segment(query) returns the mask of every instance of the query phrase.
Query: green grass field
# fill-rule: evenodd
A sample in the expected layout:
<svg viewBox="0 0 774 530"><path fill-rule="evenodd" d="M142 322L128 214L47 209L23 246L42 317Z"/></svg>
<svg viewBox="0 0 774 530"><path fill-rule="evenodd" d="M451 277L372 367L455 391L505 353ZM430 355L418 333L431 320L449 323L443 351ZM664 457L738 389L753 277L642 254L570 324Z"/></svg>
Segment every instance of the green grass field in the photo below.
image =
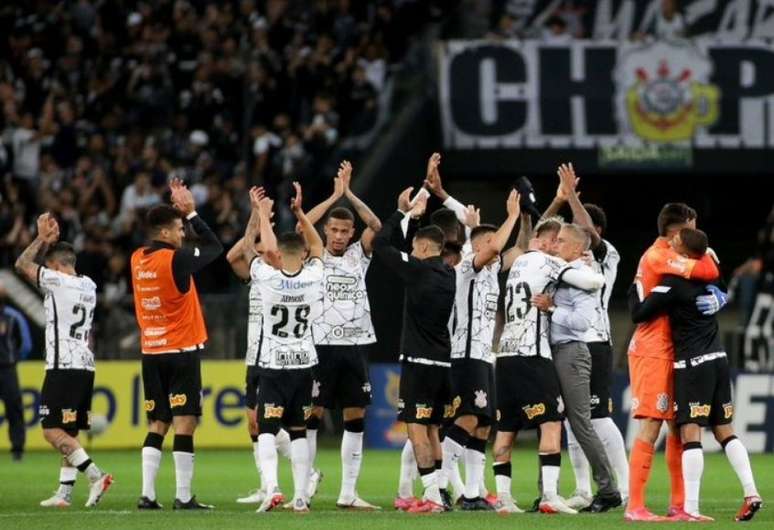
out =
<svg viewBox="0 0 774 530"><path fill-rule="evenodd" d="M40 508L37 503L57 487L59 458L53 453L29 453L22 463L13 463L5 454L0 462L0 529L126 529L151 528L155 530L176 529L241 529L256 527L293 528L355 528L394 529L400 525L422 526L423 529L470 529L473 524L488 528L510 528L528 525L532 528L586 528L597 530L617 528L624 524L621 509L604 515L553 516L530 514L502 517L492 514L454 512L446 514L418 516L395 512L391 507L398 480L399 452L367 451L358 490L366 500L384 506L384 512L370 513L340 512L335 507L340 471L338 451L330 448L320 453L318 462L326 477L308 515L278 512L256 514L253 507L235 504L235 499L256 487L257 477L251 452L247 448L243 451L201 451L197 453L194 491L201 501L217 505L213 513L181 513L170 510L174 494L174 472L171 454L165 453L157 487L159 499L166 506L163 512L140 513L134 508L140 489L140 452L96 452L92 455L98 465L114 474L116 482L97 508L88 510L82 507L87 497L85 481L79 477L73 507L64 510ZM721 453L707 456L702 494L702 512L717 518L713 528L731 527L733 518L742 497L735 475ZM537 459L534 452L523 450L516 453L514 461L514 494L522 508L528 506L535 496ZM649 497L653 511L665 512L668 488L663 457L655 461ZM774 456L753 456L752 461L763 499L774 499ZM764 508L749 525L759 528L774 528L774 511ZM574 485L572 471L565 455L562 473L562 493L569 495ZM281 485L286 494L292 492L289 464L284 460L281 464ZM493 480L488 470L488 483L493 487Z"/></svg>

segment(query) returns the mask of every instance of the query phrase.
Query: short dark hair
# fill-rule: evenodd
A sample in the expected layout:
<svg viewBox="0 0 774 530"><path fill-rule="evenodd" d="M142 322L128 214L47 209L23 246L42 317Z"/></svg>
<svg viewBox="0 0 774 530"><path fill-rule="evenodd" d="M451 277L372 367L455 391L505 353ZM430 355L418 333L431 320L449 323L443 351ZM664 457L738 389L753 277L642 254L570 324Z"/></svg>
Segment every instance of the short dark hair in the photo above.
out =
<svg viewBox="0 0 774 530"><path fill-rule="evenodd" d="M457 242L451 241L445 241L442 251L442 258L450 255L459 255L462 251L463 246Z"/></svg>
<svg viewBox="0 0 774 530"><path fill-rule="evenodd" d="M461 238L462 225L458 219L455 212L448 208L443 207L433 212L430 217L431 224L440 228L443 232L447 240L459 241Z"/></svg>
<svg viewBox="0 0 774 530"><path fill-rule="evenodd" d="M289 231L280 234L277 238L277 245L281 252L287 252L293 254L299 254L304 252L306 248L305 241L302 235L293 231Z"/></svg>
<svg viewBox="0 0 774 530"><path fill-rule="evenodd" d="M68 266L75 267L76 261L76 253L72 244L64 241L59 241L49 248L45 256L45 261L55 261L63 265Z"/></svg>
<svg viewBox="0 0 774 530"><path fill-rule="evenodd" d="M662 208L658 216L657 225L658 223L658 231L660 236L666 236L670 230L676 225L681 225L697 218L697 212L685 203L667 203Z"/></svg>
<svg viewBox="0 0 774 530"><path fill-rule="evenodd" d="M685 248L690 253L691 257L700 258L706 253L708 246L708 238L705 232L696 229L685 228L679 231L680 240Z"/></svg>
<svg viewBox="0 0 774 530"><path fill-rule="evenodd" d="M557 233L560 231L563 224L561 218L551 217L538 222L538 223L535 229L534 237L540 237L547 232L553 232Z"/></svg>
<svg viewBox="0 0 774 530"><path fill-rule="evenodd" d="M481 224L471 230L470 237L471 241L478 237L489 233L493 233L497 232L498 228L494 225L488 224Z"/></svg>
<svg viewBox="0 0 774 530"><path fill-rule="evenodd" d="M351 210L345 207L336 207L331 209L328 215L327 219L335 219L352 221L354 223L355 219L354 215Z"/></svg>
<svg viewBox="0 0 774 530"><path fill-rule="evenodd" d="M594 226L599 227L603 235L607 229L607 219L605 211L599 206L595 204L591 203L585 203L584 206L590 217Z"/></svg>
<svg viewBox="0 0 774 530"><path fill-rule="evenodd" d="M443 232L437 225L429 225L418 229L413 239L421 239L428 240L435 244L439 249L443 249L445 241L445 237Z"/></svg>
<svg viewBox="0 0 774 530"><path fill-rule="evenodd" d="M183 216L181 212L172 206L165 204L157 205L148 210L145 217L147 229L152 233L156 233L163 228L167 228L176 219L182 219Z"/></svg>

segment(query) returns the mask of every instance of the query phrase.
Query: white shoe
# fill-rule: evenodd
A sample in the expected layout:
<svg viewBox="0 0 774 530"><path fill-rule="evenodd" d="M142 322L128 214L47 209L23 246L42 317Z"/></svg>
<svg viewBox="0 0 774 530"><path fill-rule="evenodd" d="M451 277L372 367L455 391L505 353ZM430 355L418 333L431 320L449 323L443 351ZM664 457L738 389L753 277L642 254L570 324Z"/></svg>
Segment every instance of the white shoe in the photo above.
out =
<svg viewBox="0 0 774 530"><path fill-rule="evenodd" d="M566 500L566 505L574 510L579 511L591 505L593 499L591 495L581 492L575 491L571 497Z"/></svg>
<svg viewBox="0 0 774 530"><path fill-rule="evenodd" d="M261 504L266 496L266 494L263 490L257 489L259 490L252 490L247 496L243 497L237 499L236 502L242 504Z"/></svg>
<svg viewBox="0 0 774 530"><path fill-rule="evenodd" d="M270 495L266 495L256 512L257 513L269 512L279 506L284 502L284 496L280 492L276 491Z"/></svg>
<svg viewBox="0 0 774 530"><path fill-rule="evenodd" d="M364 511L374 511L381 510L381 507L369 503L358 496L356 494L354 498L348 499L340 497L339 498L336 503L337 508Z"/></svg>
<svg viewBox="0 0 774 530"><path fill-rule="evenodd" d="M494 507L496 512L500 514L520 513L524 513L524 510L520 509L516 504L514 500L510 497L507 498L499 497Z"/></svg>
<svg viewBox="0 0 774 530"><path fill-rule="evenodd" d="M65 508L71 506L72 499L70 494L65 494L58 490L54 494L53 496L40 502L40 507L50 507Z"/></svg>
<svg viewBox="0 0 774 530"><path fill-rule="evenodd" d="M568 514L577 514L578 512L574 509L569 507L566 503L564 499L557 495L553 495L550 497L543 497L539 504L539 512L549 514L563 513Z"/></svg>
<svg viewBox="0 0 774 530"><path fill-rule="evenodd" d="M318 469L312 469L308 480L307 493L307 498L311 500L315 495L320 484L323 478L322 472Z"/></svg>
<svg viewBox="0 0 774 530"><path fill-rule="evenodd" d="M301 498L297 498L292 501L292 508L295 513L308 513L310 510L309 503L305 499Z"/></svg>
<svg viewBox="0 0 774 530"><path fill-rule="evenodd" d="M113 482L113 476L104 472L100 478L90 484L89 495L88 499L84 507L93 507L98 503L111 486Z"/></svg>

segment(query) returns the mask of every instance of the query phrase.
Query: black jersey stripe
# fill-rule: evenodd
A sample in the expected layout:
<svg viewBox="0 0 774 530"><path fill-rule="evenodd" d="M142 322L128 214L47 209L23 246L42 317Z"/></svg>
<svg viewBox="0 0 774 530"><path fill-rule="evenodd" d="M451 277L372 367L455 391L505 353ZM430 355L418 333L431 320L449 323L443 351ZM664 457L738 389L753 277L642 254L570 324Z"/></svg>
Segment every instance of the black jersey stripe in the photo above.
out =
<svg viewBox="0 0 774 530"><path fill-rule="evenodd" d="M53 368L58 370L59 366L59 360L60 356L59 345L58 314L57 306L53 292L50 292L49 295L51 299L53 311L53 318L54 340L54 364Z"/></svg>
<svg viewBox="0 0 774 530"><path fill-rule="evenodd" d="M473 307L475 284L475 278L470 280L469 286L467 306L468 314L467 331L465 353L465 357L469 358L471 353L472 335L473 311Z"/></svg>

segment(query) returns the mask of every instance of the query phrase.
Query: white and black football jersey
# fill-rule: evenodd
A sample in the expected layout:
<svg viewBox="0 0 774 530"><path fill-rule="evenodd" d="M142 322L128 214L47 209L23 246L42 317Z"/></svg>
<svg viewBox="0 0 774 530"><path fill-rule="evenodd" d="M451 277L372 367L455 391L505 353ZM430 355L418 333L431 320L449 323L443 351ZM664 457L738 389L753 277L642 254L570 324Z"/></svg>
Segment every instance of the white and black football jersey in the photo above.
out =
<svg viewBox="0 0 774 530"><path fill-rule="evenodd" d="M362 245L359 241L348 247L341 256L336 256L325 250L323 255L324 273L324 291L322 315L313 322L313 331L316 345L362 345L377 342L370 314L370 306L367 294L365 279L371 258L365 254Z"/></svg>
<svg viewBox="0 0 774 530"><path fill-rule="evenodd" d="M260 347L258 367L268 369L296 369L309 368L317 364L317 356L312 335L312 323L322 313L323 263L319 258L311 258L298 273L290 275L263 262L258 262L251 273L251 278L257 283L260 290L263 318L263 336Z"/></svg>
<svg viewBox="0 0 774 530"><path fill-rule="evenodd" d="M504 303L505 315L505 325L500 339L499 356L540 356L551 359L549 338L550 330L550 322L546 315L540 312L531 302L532 295L553 292L557 278L565 264L562 260L538 251L530 251L518 257L512 265L506 282Z"/></svg>
<svg viewBox="0 0 774 530"><path fill-rule="evenodd" d="M253 366L256 364L262 336L262 327L263 319L261 291L257 279L257 273L259 266L262 262L260 257L256 257L251 261L250 270L249 305L248 315L247 346L245 361L246 365Z"/></svg>
<svg viewBox="0 0 774 530"><path fill-rule="evenodd" d="M46 315L45 341L46 345L46 369L76 369L95 370L94 356L89 346L89 340L96 304L96 285L89 277L64 274L41 266L39 269L37 282L40 289L45 295L44 304Z"/></svg>
<svg viewBox="0 0 774 530"><path fill-rule="evenodd" d="M620 255L613 245L605 240L601 241L606 247L606 253L604 257L601 261L594 260L591 267L594 271L603 275L605 280L603 287L595 294L597 301L597 308L596 306L597 317L585 335L585 342L607 342L612 339L609 315L609 302L614 284L617 276L617 270L620 259Z"/></svg>
<svg viewBox="0 0 774 530"><path fill-rule="evenodd" d="M501 268L500 259L478 271L474 267L475 254L471 253L465 256L455 268L456 278L456 295L450 323L450 332L452 339L452 349L451 356L452 362L467 358L494 363L492 344L499 291L498 274Z"/></svg>

